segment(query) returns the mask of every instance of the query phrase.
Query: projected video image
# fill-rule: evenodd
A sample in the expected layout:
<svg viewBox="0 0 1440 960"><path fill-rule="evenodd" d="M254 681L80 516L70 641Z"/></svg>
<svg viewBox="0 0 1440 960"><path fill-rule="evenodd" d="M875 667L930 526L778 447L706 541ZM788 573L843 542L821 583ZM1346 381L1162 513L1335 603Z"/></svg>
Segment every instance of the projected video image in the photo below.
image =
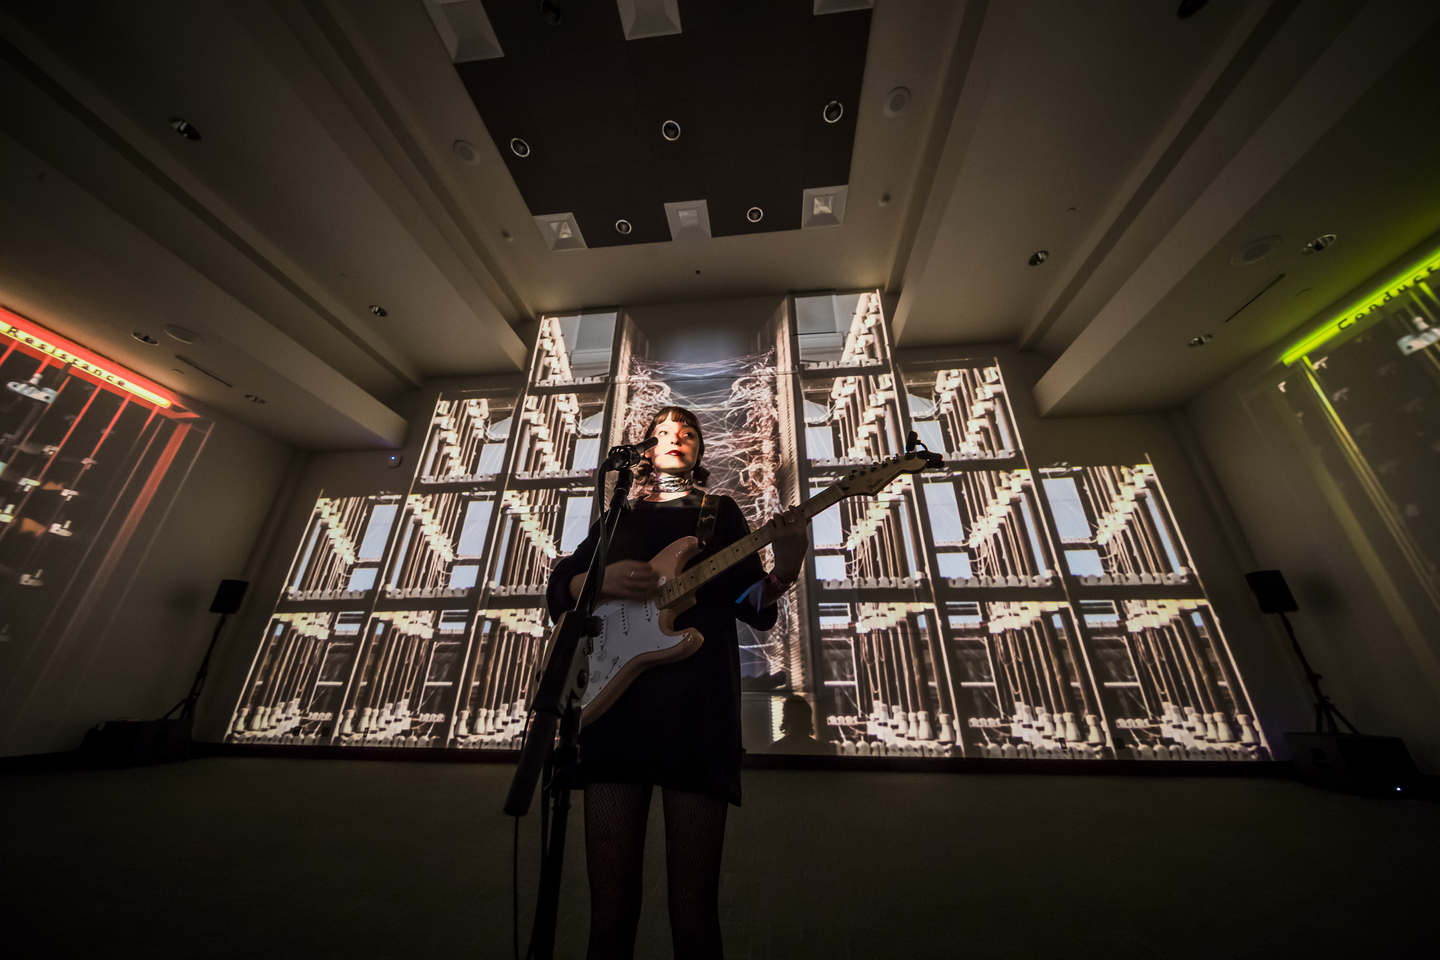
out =
<svg viewBox="0 0 1440 960"><path fill-rule="evenodd" d="M113 609L207 438L211 426L160 387L15 314L0 309L0 641L6 654L9 681L23 667L50 661L57 647L96 628L89 618ZM8 727L26 698L19 695L0 705L0 727Z"/></svg>
<svg viewBox="0 0 1440 960"><path fill-rule="evenodd" d="M1221 760L1269 758L1265 740L1152 464L1144 463L1034 468L1027 460L1000 368L993 360L904 366L894 362L878 294L796 297L789 318L756 331L753 352L693 363L653 359L643 333L623 314L544 318L525 389L445 393L432 411L423 453L407 492L319 499L231 727L239 741L509 750L517 747L548 630L543 592L552 566L582 541L593 518L593 486L602 448L639 439L656 408L675 403L697 411L705 437L711 490L733 496L752 524L824 490L856 468L905 451L908 434L945 459L940 468L896 479L874 496L846 498L815 517L806 574L784 601L775 628L763 634L741 625L742 723L746 749L766 752L777 739L784 698L799 694L813 707L817 739L838 756Z"/></svg>
<svg viewBox="0 0 1440 960"><path fill-rule="evenodd" d="M1435 466L1440 444L1440 256L1432 255L1429 265L1374 298L1369 307L1339 320L1326 337L1300 356L1286 355L1287 365L1246 399L1259 429L1276 448L1294 491L1308 491L1322 477L1313 507L1345 517L1348 534L1362 551L1375 551L1394 560L1385 567L1395 572L1381 589L1403 593L1417 620L1440 617L1440 511L1434 510Z"/></svg>

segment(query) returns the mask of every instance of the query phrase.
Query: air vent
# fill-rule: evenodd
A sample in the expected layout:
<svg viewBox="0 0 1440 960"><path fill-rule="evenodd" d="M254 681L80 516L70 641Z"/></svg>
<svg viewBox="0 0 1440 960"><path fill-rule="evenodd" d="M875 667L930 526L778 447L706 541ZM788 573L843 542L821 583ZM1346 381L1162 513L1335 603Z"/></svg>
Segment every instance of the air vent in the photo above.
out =
<svg viewBox="0 0 1440 960"><path fill-rule="evenodd" d="M175 355L176 359L195 370L228 387L233 387L233 384L190 359L182 355Z"/></svg>
<svg viewBox="0 0 1440 960"><path fill-rule="evenodd" d="M1335 242L1337 238L1335 234L1327 234L1316 238L1302 247L1300 251L1302 255L1309 255L1323 251Z"/></svg>

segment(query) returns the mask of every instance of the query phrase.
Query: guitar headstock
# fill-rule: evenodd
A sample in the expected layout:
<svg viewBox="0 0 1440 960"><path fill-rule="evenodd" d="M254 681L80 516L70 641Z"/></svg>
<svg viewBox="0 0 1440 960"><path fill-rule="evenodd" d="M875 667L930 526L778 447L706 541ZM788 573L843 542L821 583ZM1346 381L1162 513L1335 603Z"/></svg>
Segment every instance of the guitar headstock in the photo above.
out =
<svg viewBox="0 0 1440 960"><path fill-rule="evenodd" d="M836 484L847 496L875 494L882 490L901 474L913 474L941 464L944 460L940 454L924 450L917 450L900 455L892 456L876 462L867 467L857 468Z"/></svg>

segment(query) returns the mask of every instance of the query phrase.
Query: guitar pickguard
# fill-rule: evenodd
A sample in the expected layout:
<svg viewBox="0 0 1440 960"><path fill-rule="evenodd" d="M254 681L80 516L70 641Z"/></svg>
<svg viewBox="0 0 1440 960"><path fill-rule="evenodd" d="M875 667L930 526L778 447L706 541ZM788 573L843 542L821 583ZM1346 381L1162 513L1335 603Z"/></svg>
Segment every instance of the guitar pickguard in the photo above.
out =
<svg viewBox="0 0 1440 960"><path fill-rule="evenodd" d="M594 611L601 625L588 658L588 682L582 701L582 726L599 717L643 670L649 667L684 659L694 653L704 641L702 635L695 629L675 630L674 619L692 604L688 602L662 610L652 601L621 601L605 602ZM700 548L695 538L683 538L656 555L650 564L664 580L673 577Z"/></svg>

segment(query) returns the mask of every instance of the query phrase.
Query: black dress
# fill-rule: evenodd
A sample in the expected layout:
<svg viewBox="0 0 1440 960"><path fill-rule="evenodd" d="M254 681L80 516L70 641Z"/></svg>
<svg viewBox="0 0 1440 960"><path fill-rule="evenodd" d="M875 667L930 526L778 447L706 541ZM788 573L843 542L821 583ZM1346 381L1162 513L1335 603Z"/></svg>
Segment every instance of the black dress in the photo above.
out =
<svg viewBox="0 0 1440 960"><path fill-rule="evenodd" d="M758 556L751 555L698 590L696 605L677 618L677 626L697 628L705 639L698 651L686 660L645 670L602 716L581 731L581 781L651 784L722 796L739 806L741 747L739 658L735 619L766 631L776 623L776 606L756 610L744 593L766 575ZM694 493L667 502L636 501L622 518L610 546L608 561L649 560L675 540L696 534L702 496ZM551 613L555 618L575 605L568 588L573 576L587 571L595 548L596 527L584 542L552 570L546 596ZM712 537L697 561L747 535L750 528L735 501L721 496Z"/></svg>

